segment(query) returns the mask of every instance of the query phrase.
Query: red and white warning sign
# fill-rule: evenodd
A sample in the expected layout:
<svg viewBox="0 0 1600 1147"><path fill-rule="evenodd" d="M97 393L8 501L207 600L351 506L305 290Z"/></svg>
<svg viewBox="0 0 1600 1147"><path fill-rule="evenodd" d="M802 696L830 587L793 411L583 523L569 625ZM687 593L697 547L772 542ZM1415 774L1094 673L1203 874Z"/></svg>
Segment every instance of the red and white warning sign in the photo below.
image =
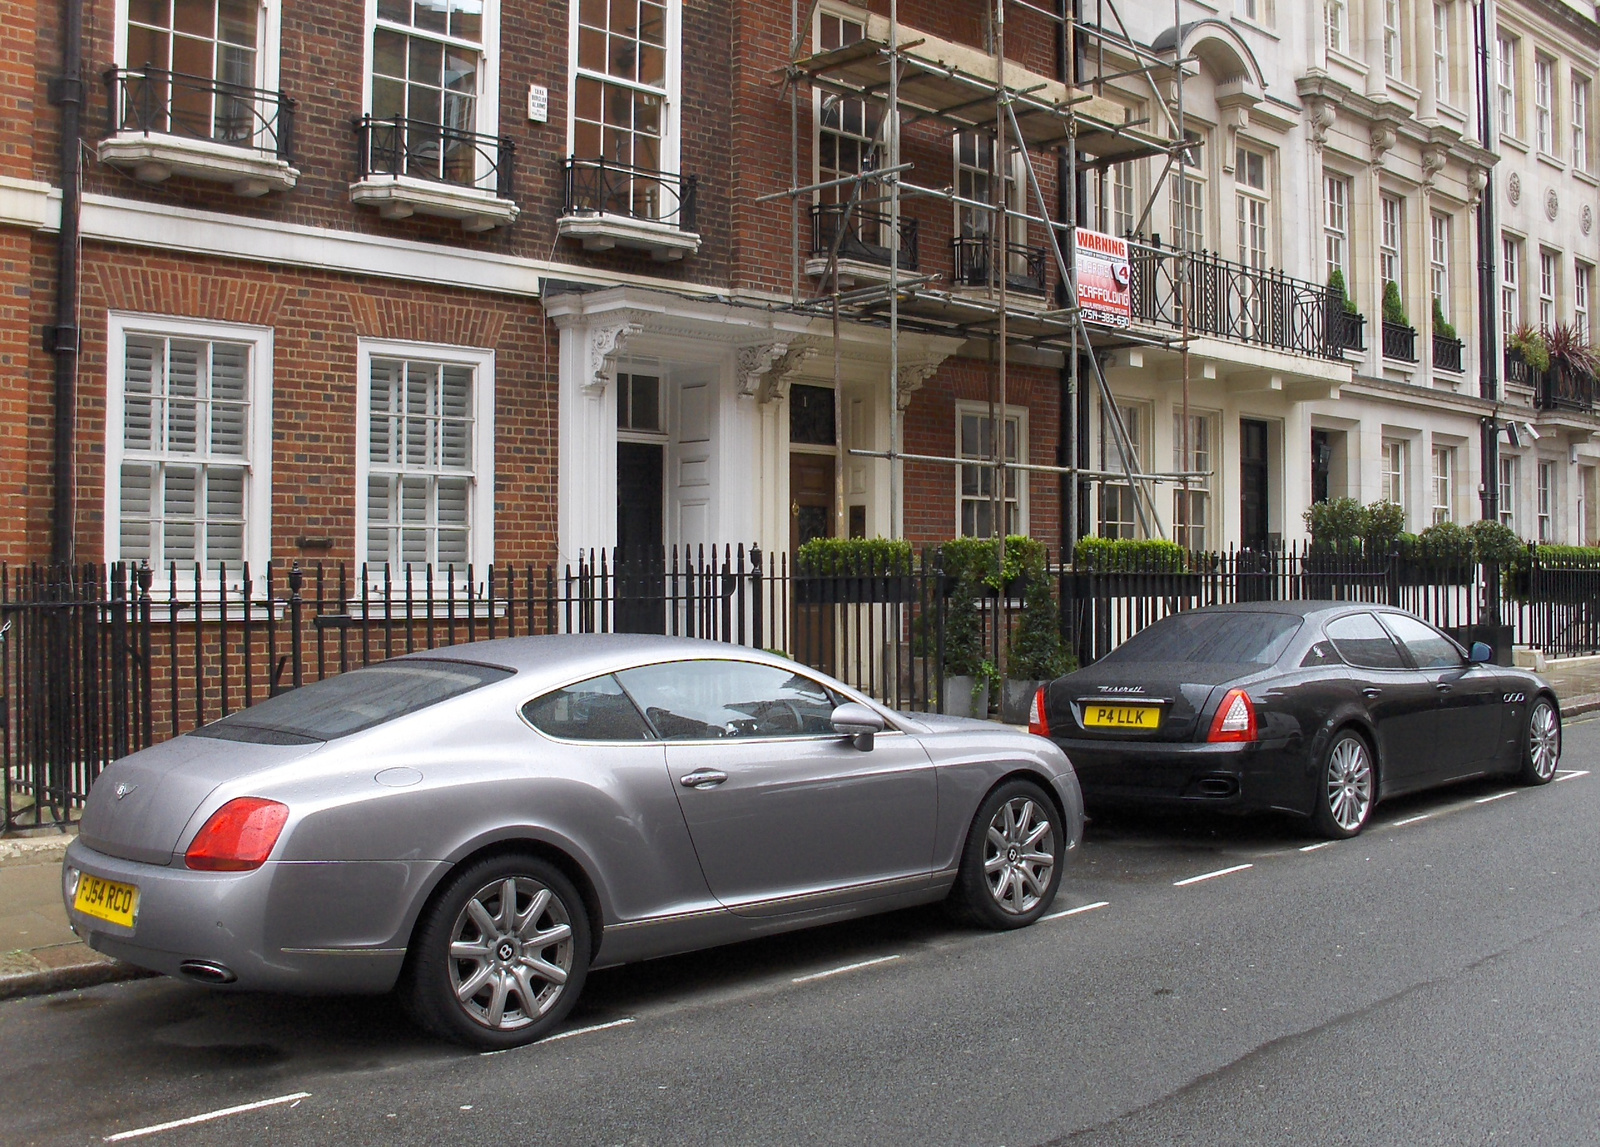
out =
<svg viewBox="0 0 1600 1147"><path fill-rule="evenodd" d="M1128 326L1131 320L1130 267L1127 240L1082 228L1075 231L1075 262L1078 299L1085 321L1114 326Z"/></svg>

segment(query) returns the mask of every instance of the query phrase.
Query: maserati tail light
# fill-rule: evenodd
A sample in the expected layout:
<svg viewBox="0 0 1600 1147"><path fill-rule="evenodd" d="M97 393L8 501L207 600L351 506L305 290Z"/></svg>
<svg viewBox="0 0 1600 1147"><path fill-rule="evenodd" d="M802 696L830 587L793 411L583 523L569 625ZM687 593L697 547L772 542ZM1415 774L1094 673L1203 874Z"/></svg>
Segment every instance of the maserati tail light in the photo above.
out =
<svg viewBox="0 0 1600 1147"><path fill-rule="evenodd" d="M1029 733L1049 737L1049 727L1046 714L1045 701L1046 687L1042 686L1035 693L1030 708L1028 725Z"/></svg>
<svg viewBox="0 0 1600 1147"><path fill-rule="evenodd" d="M1207 739L1211 742L1252 742L1257 740L1257 719L1253 705L1244 690L1236 688L1229 691L1219 706Z"/></svg>
<svg viewBox="0 0 1600 1147"><path fill-rule="evenodd" d="M288 806L264 798L244 797L229 801L206 821L187 850L185 861L189 869L208 871L249 871L260 867L274 848L288 817Z"/></svg>

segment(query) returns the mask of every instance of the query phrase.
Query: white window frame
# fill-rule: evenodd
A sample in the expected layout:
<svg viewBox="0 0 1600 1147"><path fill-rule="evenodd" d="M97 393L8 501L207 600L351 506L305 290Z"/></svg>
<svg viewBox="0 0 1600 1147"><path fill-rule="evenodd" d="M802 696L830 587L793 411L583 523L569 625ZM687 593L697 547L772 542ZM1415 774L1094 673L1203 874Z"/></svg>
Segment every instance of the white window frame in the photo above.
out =
<svg viewBox="0 0 1600 1147"><path fill-rule="evenodd" d="M1149 402L1119 400L1116 404L1132 442L1135 464L1140 472L1149 473L1150 466L1153 426L1153 407ZM1126 496L1131 509L1133 502L1140 495L1136 485L1108 478L1102 484L1099 510L1100 532L1102 537L1139 538L1144 536L1137 510L1132 510L1132 519L1115 521L1118 528L1116 535L1106 534L1106 494L1115 489L1119 502ZM1101 469L1108 472L1122 471L1122 457L1117 447L1106 403L1101 401L1100 453Z"/></svg>
<svg viewBox="0 0 1600 1147"><path fill-rule="evenodd" d="M1383 439L1381 458L1381 498L1404 509L1407 505L1406 492L1406 469L1408 444L1404 439Z"/></svg>
<svg viewBox="0 0 1600 1147"><path fill-rule="evenodd" d="M1571 109L1570 113L1571 159L1574 170L1584 174L1590 172L1589 142L1589 112L1591 87L1589 78L1574 74L1571 81Z"/></svg>
<svg viewBox="0 0 1600 1147"><path fill-rule="evenodd" d="M1325 0L1324 13L1324 24L1327 50L1342 54L1347 50L1346 43L1349 20L1348 0Z"/></svg>
<svg viewBox="0 0 1600 1147"><path fill-rule="evenodd" d="M1496 122L1499 135L1514 138L1518 138L1516 78L1516 54L1519 42L1515 37L1500 35L1496 39L1495 80L1496 90Z"/></svg>
<svg viewBox="0 0 1600 1147"><path fill-rule="evenodd" d="M1503 232L1501 239L1500 280L1500 300L1503 335L1507 337L1523 324L1520 306L1520 265L1522 249L1522 240Z"/></svg>
<svg viewBox="0 0 1600 1147"><path fill-rule="evenodd" d="M273 328L160 315L112 311L107 314L104 542L107 563L121 561L121 471L126 452L123 427L126 379L126 341L129 335L244 343L249 345L249 409L246 439L243 555L257 579L264 576L271 553L272 497L273 357L274 335ZM158 570L151 592L165 592L168 583ZM229 586L241 584L242 570L229 570ZM201 576L213 585L217 585L217 573L206 569Z"/></svg>
<svg viewBox="0 0 1600 1147"><path fill-rule="evenodd" d="M497 137L499 133L500 0L483 0L481 56L478 91L474 103L476 122L475 133L487 137ZM362 51L362 110L369 114L372 107L372 91L374 34L378 25L377 0L365 0L365 16L364 45ZM480 155L476 183L480 185L486 176L487 158ZM574 63L576 50L575 21L572 48ZM449 37L439 37L442 42L458 42ZM571 140L570 115L569 110L569 145Z"/></svg>
<svg viewBox="0 0 1600 1147"><path fill-rule="evenodd" d="M1271 267L1271 239L1270 198L1272 183L1272 156L1264 150L1242 144L1237 148L1235 166L1236 214L1239 261L1241 265L1263 271ZM1248 181L1248 161L1260 160L1261 180L1258 184Z"/></svg>
<svg viewBox="0 0 1600 1147"><path fill-rule="evenodd" d="M1219 474L1220 436L1221 420L1218 412L1190 409L1189 416L1191 423L1200 423L1206 426L1207 448L1202 458L1191 431L1188 457L1184 453L1182 409L1173 407L1172 450L1175 471L1207 470L1212 477L1191 479L1187 485L1191 503L1198 498L1204 507L1203 521L1199 527L1185 524L1179 510L1184 491L1183 484L1173 483L1173 511L1172 528L1173 540L1190 549L1215 549L1220 539L1220 525L1216 516L1217 501L1212 480ZM1197 527L1201 534L1196 546L1194 535Z"/></svg>
<svg viewBox="0 0 1600 1147"><path fill-rule="evenodd" d="M1553 521L1555 474L1555 463L1547 460L1538 460L1537 465L1536 507L1537 535L1536 540L1541 544L1549 544L1554 542Z"/></svg>
<svg viewBox="0 0 1600 1147"><path fill-rule="evenodd" d="M282 0L260 0L259 43L257 53L257 88L276 92L280 87L280 59ZM128 24L130 0L115 0L113 42L113 59L118 67L130 67L127 57L128 43ZM377 0L368 0L369 11L375 16ZM371 32L368 28L368 52L370 52Z"/></svg>
<svg viewBox="0 0 1600 1147"><path fill-rule="evenodd" d="M681 144L678 113L681 97L681 0L661 0L666 10L666 40L665 88L661 89L578 67L578 56L580 3L572 0L568 17L569 49L567 70L568 88L565 156L574 156L576 145L576 102L577 80L580 75L643 93L663 95L660 147L660 169L663 174L681 173ZM489 4L498 4L498 0L484 0L486 25L488 21ZM496 46L498 50L498 19L495 20ZM486 55L488 49L486 30Z"/></svg>
<svg viewBox="0 0 1600 1147"><path fill-rule="evenodd" d="M1434 211L1430 216L1430 285L1431 301L1437 302L1446 321L1451 321L1451 301L1449 268L1453 227L1451 216Z"/></svg>
<svg viewBox="0 0 1600 1147"><path fill-rule="evenodd" d="M1554 157L1556 132L1555 134L1554 80L1556 65L1553 59L1542 54L1536 54L1534 72L1534 96L1536 145L1540 153Z"/></svg>
<svg viewBox="0 0 1600 1147"><path fill-rule="evenodd" d="M1401 32L1401 0L1379 0L1382 38L1382 56L1385 78L1398 81L1402 80L1403 60L1403 38Z"/></svg>
<svg viewBox="0 0 1600 1147"><path fill-rule="evenodd" d="M1541 332L1549 332L1556 324L1556 293L1559 274L1559 255L1541 247L1539 254L1539 324Z"/></svg>
<svg viewBox="0 0 1600 1147"><path fill-rule="evenodd" d="M1404 200L1398 196L1385 193L1380 195L1380 278L1384 285L1394 281L1404 299L1405 293L1404 270Z"/></svg>
<svg viewBox="0 0 1600 1147"><path fill-rule="evenodd" d="M1433 33L1434 92L1436 103L1450 104L1452 90L1449 69L1450 64L1449 47L1449 6L1436 0L1433 6L1434 27Z"/></svg>
<svg viewBox="0 0 1600 1147"><path fill-rule="evenodd" d="M1324 182L1324 197L1325 281L1330 278L1335 269L1341 271L1345 282L1347 297L1354 296L1354 287L1349 261L1350 234L1351 180L1340 174L1328 173Z"/></svg>
<svg viewBox="0 0 1600 1147"><path fill-rule="evenodd" d="M468 561L478 570L487 569L494 559L495 443L494 435L496 354L492 349L362 338L357 343L356 386L354 549L356 569L368 562L368 481L370 472L371 418L371 367L373 358L417 359L472 366L476 372L473 391L472 478L468 516ZM446 570L434 568L435 583L444 584L449 576ZM368 575L381 578L384 558L379 558Z"/></svg>
<svg viewBox="0 0 1600 1147"><path fill-rule="evenodd" d="M1499 517L1501 524L1510 529L1515 529L1517 515L1518 457L1514 455L1500 454L1499 459L1498 492L1498 503Z"/></svg>
<svg viewBox="0 0 1600 1147"><path fill-rule="evenodd" d="M1025 406L1010 405L994 413L1003 428L1008 421L1017 423L1017 462L1030 463L1028 431L1028 410ZM954 430L954 456L959 459L968 458L962 452L962 417L975 415L984 420L989 419L990 411L987 403L958 401L955 405ZM1029 533L1029 470L1011 470L1016 487L1017 533ZM961 489L963 465L957 465L955 478L954 537L972 536L963 533L963 505L965 500L990 501L986 498L965 499ZM994 537L1010 534L1001 522L1001 533L988 535ZM1006 503L1010 500L1001 496L1001 511L1004 518ZM1004 434L1001 439L1003 449Z"/></svg>
<svg viewBox="0 0 1600 1147"><path fill-rule="evenodd" d="M1168 178L1171 185L1169 193L1169 214L1173 229L1173 245L1177 246L1181 234L1188 251L1204 249L1205 245L1207 197L1205 167L1209 150L1209 140L1204 132L1190 131L1186 134L1195 137L1179 153L1177 168L1181 167L1183 179L1176 168ZM1192 162L1189 157L1194 149L1199 151L1198 161ZM1198 218L1198 227L1191 226Z"/></svg>
<svg viewBox="0 0 1600 1147"><path fill-rule="evenodd" d="M1590 304L1594 281L1594 265L1579 260L1574 260L1573 297L1573 325L1588 341L1593 342L1592 335Z"/></svg>
<svg viewBox="0 0 1600 1147"><path fill-rule="evenodd" d="M1455 460L1456 450L1454 446L1435 444L1431 451L1432 463L1430 485L1430 525L1454 520L1453 495Z"/></svg>

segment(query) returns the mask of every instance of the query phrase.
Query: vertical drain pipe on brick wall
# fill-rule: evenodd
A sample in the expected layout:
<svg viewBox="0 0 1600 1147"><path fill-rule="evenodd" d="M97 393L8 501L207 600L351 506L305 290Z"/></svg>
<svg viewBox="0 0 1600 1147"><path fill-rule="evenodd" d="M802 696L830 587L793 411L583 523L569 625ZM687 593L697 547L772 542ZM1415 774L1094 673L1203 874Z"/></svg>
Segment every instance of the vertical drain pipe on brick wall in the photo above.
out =
<svg viewBox="0 0 1600 1147"><path fill-rule="evenodd" d="M80 339L78 308L82 160L81 155L81 124L85 91L82 76L83 0L62 0L62 74L51 86L51 101L60 107L60 174L62 194L57 263L57 299L55 324L46 331L47 348L54 356L54 468L51 553L54 564L71 564L75 555L76 496L75 483L76 398Z"/></svg>

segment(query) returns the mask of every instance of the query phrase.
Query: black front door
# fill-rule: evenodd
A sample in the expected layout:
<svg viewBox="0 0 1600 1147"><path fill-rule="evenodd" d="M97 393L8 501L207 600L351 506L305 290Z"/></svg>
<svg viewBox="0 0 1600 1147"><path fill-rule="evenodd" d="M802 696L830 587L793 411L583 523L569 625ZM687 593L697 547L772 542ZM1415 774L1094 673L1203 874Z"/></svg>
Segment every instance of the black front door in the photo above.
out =
<svg viewBox="0 0 1600 1147"><path fill-rule="evenodd" d="M1327 430L1312 430L1311 435L1311 461L1312 503L1324 503L1330 500L1330 479L1332 448L1331 437Z"/></svg>
<svg viewBox="0 0 1600 1147"><path fill-rule="evenodd" d="M1268 423L1251 420L1240 420L1241 504L1241 544L1247 548L1260 549L1266 546L1269 529L1269 510Z"/></svg>
<svg viewBox="0 0 1600 1147"><path fill-rule="evenodd" d="M617 546L615 554L615 609L612 623L616 632L666 633L665 618L663 532L663 489L664 447L660 444L619 441L617 481Z"/></svg>

